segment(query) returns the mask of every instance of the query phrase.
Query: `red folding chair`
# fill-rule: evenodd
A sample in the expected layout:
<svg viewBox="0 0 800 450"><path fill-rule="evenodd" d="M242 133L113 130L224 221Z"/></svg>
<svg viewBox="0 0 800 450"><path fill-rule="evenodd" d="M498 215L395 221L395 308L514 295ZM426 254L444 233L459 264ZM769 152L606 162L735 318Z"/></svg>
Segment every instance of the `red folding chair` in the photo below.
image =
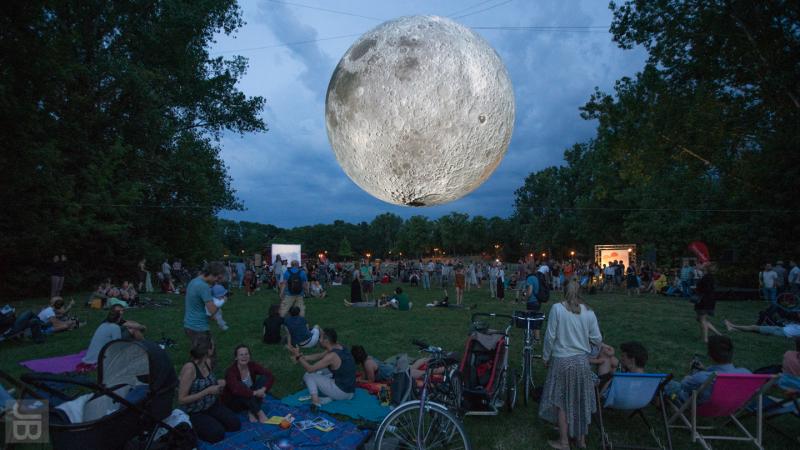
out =
<svg viewBox="0 0 800 450"><path fill-rule="evenodd" d="M714 440L741 441L752 442L758 449L763 450L762 441L763 429L763 395L770 388L777 378L775 375L761 374L720 374L711 375L699 388L692 392L691 397L681 405L669 401L674 412L668 421L669 427L690 430L693 442L699 442L703 448L708 450L712 448L707 441ZM755 436L735 417L755 401L756 418L757 422ZM702 434L714 430L719 430L730 422L737 426L744 436ZM710 389L711 395L708 401L698 405L697 400L700 395ZM725 417L724 423L714 425L714 420ZM698 418L710 424L703 426L698 425ZM672 424L679 420L683 423Z"/></svg>

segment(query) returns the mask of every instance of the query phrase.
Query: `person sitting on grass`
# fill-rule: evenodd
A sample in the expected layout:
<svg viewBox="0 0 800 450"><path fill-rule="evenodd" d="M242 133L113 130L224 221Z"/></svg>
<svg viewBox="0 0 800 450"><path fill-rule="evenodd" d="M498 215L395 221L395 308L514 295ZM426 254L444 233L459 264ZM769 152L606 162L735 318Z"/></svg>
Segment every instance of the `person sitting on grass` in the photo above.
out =
<svg viewBox="0 0 800 450"><path fill-rule="evenodd" d="M234 412L247 411L250 422L257 422L266 423L268 419L262 408L263 400L275 381L272 372L251 360L250 348L241 343L235 348L234 353L235 360L228 368L225 373L225 385L223 395L223 403Z"/></svg>
<svg viewBox="0 0 800 450"><path fill-rule="evenodd" d="M367 354L363 346L355 345L351 348L351 352L356 364L361 366L364 371L364 378L359 381L374 382L387 382L392 380L395 370L395 366L382 362L376 358Z"/></svg>
<svg viewBox="0 0 800 450"><path fill-rule="evenodd" d="M296 306L292 306L289 310L289 314L283 318L283 324L287 330L287 347L295 346L302 348L312 348L316 346L319 341L320 335L320 328L316 324L313 328L309 329L307 320L300 313L300 308Z"/></svg>
<svg viewBox="0 0 800 450"><path fill-rule="evenodd" d="M226 432L238 431L241 427L241 423L235 414L219 400L219 396L224 391L226 380L217 380L211 368L215 350L213 342L209 335L199 334L192 340L190 352L191 360L182 367L179 377L178 396L178 403L181 409L188 414L193 428L201 440L211 443L215 443L223 440Z"/></svg>
<svg viewBox="0 0 800 450"><path fill-rule="evenodd" d="M783 326L770 326L748 325L736 325L726 319L724 323L728 331L747 331L764 335L782 337L791 339L800 337L800 324L796 323L788 323Z"/></svg>
<svg viewBox="0 0 800 450"><path fill-rule="evenodd" d="M782 368L782 372L781 376L778 380L778 386L789 394L797 396L800 392L800 338L794 338L795 350L785 352L783 356Z"/></svg>
<svg viewBox="0 0 800 450"><path fill-rule="evenodd" d="M320 298L324 299L326 297L327 293L323 288L320 282L316 279L311 281L309 290L312 297L316 298Z"/></svg>
<svg viewBox="0 0 800 450"><path fill-rule="evenodd" d="M110 309L105 320L97 328L92 337L86 353L76 368L77 372L87 372L96 369L97 361L101 350L107 343L115 340L124 339L143 340L146 327L134 321L127 321L123 319L124 309L121 305L114 305Z"/></svg>
<svg viewBox="0 0 800 450"><path fill-rule="evenodd" d="M386 300L384 296L380 299L386 302L382 304L378 303L380 307L390 307L402 311L409 311L413 305L409 300L407 294L404 293L401 287L396 287L394 296Z"/></svg>
<svg viewBox="0 0 800 450"><path fill-rule="evenodd" d="M263 342L267 344L276 344L280 343L281 337L281 328L283 324L283 320L280 316L279 310L280 306L279 304L273 304L269 307L267 319L264 319L262 332L263 338Z"/></svg>
<svg viewBox="0 0 800 450"><path fill-rule="evenodd" d="M309 355L302 354L299 348L292 346L287 347L294 361L300 364L306 372L302 378L308 389L313 409L317 409L322 405L334 400L349 400L353 398L355 392L356 376L356 364L351 354L345 347L338 343L337 334L334 329L325 328L320 338L320 344L326 351Z"/></svg>
<svg viewBox="0 0 800 450"><path fill-rule="evenodd" d="M67 314L74 305L74 300L70 301L69 305L65 305L63 298L59 297L53 297L49 306L41 310L38 315L39 320L44 324L42 327L43 331L53 333L72 330L78 328L80 323L76 318L67 316Z"/></svg>
<svg viewBox="0 0 800 450"><path fill-rule="evenodd" d="M685 377L681 382L672 381L666 386L665 391L668 396L675 398L682 403L691 398L693 391L697 389L714 373L748 374L751 373L748 369L735 367L732 363L733 353L733 344L730 338L726 336L716 335L708 337L708 355L714 364L708 367L704 367L703 364L698 361L693 362L690 374ZM710 398L711 390L707 389L698 396L698 404L704 403Z"/></svg>
<svg viewBox="0 0 800 450"><path fill-rule="evenodd" d="M138 298L138 294L131 283L128 281L124 281L119 291L119 298L124 301L130 304L135 302Z"/></svg>

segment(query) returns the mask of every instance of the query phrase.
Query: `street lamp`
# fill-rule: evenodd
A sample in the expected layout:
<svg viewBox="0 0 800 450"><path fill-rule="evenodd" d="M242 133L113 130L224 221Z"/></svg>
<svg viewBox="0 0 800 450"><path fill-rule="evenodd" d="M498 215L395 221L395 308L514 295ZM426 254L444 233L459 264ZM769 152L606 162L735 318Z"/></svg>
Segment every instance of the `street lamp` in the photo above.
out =
<svg viewBox="0 0 800 450"><path fill-rule="evenodd" d="M366 253L366 255L365 255L367 259L371 258L372 254L371 256L371 253Z"/></svg>
<svg viewBox="0 0 800 450"><path fill-rule="evenodd" d="M570 251L570 256L573 257L574 257L575 253L574 251Z"/></svg>
<svg viewBox="0 0 800 450"><path fill-rule="evenodd" d="M543 259L545 256L546 258L546 254L544 251L542 254Z"/></svg>
<svg viewBox="0 0 800 450"><path fill-rule="evenodd" d="M629 253L633 252L632 251L632 248L628 248L627 251Z"/></svg>

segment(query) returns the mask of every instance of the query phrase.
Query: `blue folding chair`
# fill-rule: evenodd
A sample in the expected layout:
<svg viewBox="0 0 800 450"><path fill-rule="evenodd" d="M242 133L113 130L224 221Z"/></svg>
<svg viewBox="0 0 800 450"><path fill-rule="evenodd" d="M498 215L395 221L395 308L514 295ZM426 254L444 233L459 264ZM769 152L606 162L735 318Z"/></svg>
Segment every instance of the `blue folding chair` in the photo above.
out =
<svg viewBox="0 0 800 450"><path fill-rule="evenodd" d="M623 448L632 449L647 449L672 450L672 443L670 431L667 424L666 404L663 391L664 387L672 378L672 374L642 374L617 372L613 374L610 384L603 395L599 386L595 388L599 406L597 416L602 438L603 449ZM604 411L622 411L629 413L628 419L638 415L647 427L657 446L653 447L612 442L610 434L606 430L603 418ZM654 428L643 412L645 408L654 403L654 399L657 399L656 405L660 410L666 437L666 446L662 444Z"/></svg>

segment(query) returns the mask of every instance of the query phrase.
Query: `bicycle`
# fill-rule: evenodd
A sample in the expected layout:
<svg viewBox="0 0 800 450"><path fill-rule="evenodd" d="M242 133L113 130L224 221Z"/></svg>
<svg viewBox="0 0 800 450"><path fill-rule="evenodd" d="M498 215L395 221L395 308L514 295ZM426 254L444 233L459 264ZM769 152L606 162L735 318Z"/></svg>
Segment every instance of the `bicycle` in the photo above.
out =
<svg viewBox="0 0 800 450"><path fill-rule="evenodd" d="M442 349L416 340L412 343L431 356L426 368L419 399L403 403L394 409L381 423L377 431L373 448L377 450L398 449L433 449L472 450L463 424L455 414L449 410L446 404L438 403L433 399L438 387L432 383L432 376L437 368L446 368L453 364ZM452 379L445 385L449 374L446 373L445 381L437 386L451 386L453 390L445 396L460 403L460 380Z"/></svg>
<svg viewBox="0 0 800 450"><path fill-rule="evenodd" d="M533 327L535 322L543 322L546 314L532 311L515 311L513 315L515 327L524 329L524 342L522 364L522 372L521 381L523 385L523 404L527 406L531 393L536 387L533 378L533 359L542 359L542 355L533 353L534 338L533 337Z"/></svg>

